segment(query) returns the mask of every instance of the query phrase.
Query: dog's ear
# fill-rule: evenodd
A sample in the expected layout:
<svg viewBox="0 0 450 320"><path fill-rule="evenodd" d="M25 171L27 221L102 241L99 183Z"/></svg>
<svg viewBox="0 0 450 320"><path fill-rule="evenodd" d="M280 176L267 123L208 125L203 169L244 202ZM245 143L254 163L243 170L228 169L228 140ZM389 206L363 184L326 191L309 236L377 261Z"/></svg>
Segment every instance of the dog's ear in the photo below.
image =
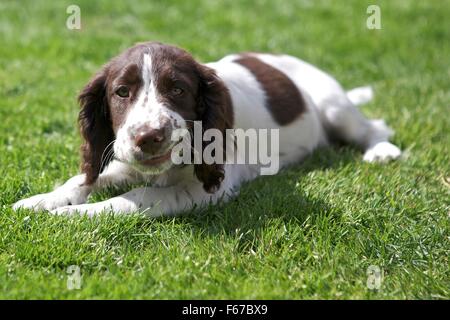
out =
<svg viewBox="0 0 450 320"><path fill-rule="evenodd" d="M228 90L224 83L216 74L214 70L203 65L197 65L199 79L198 108L202 124L203 132L212 128L217 129L222 133L223 141L223 159L225 159L226 153L226 129L231 129L233 125L233 112L231 100ZM220 185L224 178L224 171L223 164L214 163L210 164L203 163L194 165L194 171L196 176L203 184L204 190L212 194L219 189ZM205 147L210 143L204 141L202 151Z"/></svg>
<svg viewBox="0 0 450 320"><path fill-rule="evenodd" d="M103 169L107 164L102 157L108 158L106 150L110 145L114 138L114 133L112 129L106 92L107 69L103 69L102 71L95 75L87 85L83 89L78 98L81 109L79 115L79 121L80 131L84 141L81 147L82 160L81 165L81 171L86 174L86 184L93 184Z"/></svg>

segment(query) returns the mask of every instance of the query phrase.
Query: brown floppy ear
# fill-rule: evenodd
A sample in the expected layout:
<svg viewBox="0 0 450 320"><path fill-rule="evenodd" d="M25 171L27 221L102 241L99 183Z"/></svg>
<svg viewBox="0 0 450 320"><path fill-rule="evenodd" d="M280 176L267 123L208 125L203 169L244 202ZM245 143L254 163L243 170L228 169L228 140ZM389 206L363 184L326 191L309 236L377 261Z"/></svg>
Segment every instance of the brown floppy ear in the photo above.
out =
<svg viewBox="0 0 450 320"><path fill-rule="evenodd" d="M81 134L85 141L81 147L82 162L81 163L81 171L86 174L86 184L93 184L107 163L102 163L102 156L106 156L106 149L114 139L114 134L111 123L109 113L109 108L106 93L106 83L107 73L105 69L93 77L89 83L83 89L78 98L81 109L78 118Z"/></svg>
<svg viewBox="0 0 450 320"><path fill-rule="evenodd" d="M198 98L198 110L201 115L200 119L202 123L203 132L212 128L218 129L222 134L224 147L223 151L225 160L225 143L226 139L225 130L233 128L233 112L231 100L228 90L224 83L216 74L214 70L203 65L198 65L198 72L200 80ZM204 189L209 193L213 193L219 189L220 185L224 178L224 171L223 164L218 164L214 163L210 165L203 163L194 165L194 172L197 177L203 184ZM203 150L209 143L203 142Z"/></svg>

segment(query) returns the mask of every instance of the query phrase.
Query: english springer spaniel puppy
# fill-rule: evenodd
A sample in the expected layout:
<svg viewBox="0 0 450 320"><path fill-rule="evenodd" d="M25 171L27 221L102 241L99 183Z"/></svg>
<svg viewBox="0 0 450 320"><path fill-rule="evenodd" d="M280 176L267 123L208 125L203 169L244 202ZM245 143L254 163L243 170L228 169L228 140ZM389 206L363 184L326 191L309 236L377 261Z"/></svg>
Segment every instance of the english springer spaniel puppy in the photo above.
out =
<svg viewBox="0 0 450 320"><path fill-rule="evenodd" d="M371 88L359 88L346 92L334 78L310 64L291 56L257 53L231 54L216 62L200 64L187 52L174 46L153 42L137 44L113 59L102 68L83 89L78 98L81 108L79 119L81 134L83 138L81 172L53 191L18 201L12 208L27 208L35 210L48 210L55 214L83 213L93 215L106 211L121 213L144 212L150 216L173 215L193 208L228 199L236 194L241 184L260 176L262 163L247 164L228 162L173 163L171 155L177 141L172 135L178 128L192 134L195 121L201 121L203 133L209 129L217 129L225 136L227 129L279 129L276 150L280 168L296 163L317 148L336 140L359 146L364 152L363 160L370 162L383 162L400 157L401 151L387 140L392 133L382 120L367 120L355 106L371 99ZM90 193L109 186L129 185L141 183L141 186L119 196L98 203L86 203ZM245 152L240 145L232 144L236 153ZM213 142L202 141L200 152Z"/></svg>

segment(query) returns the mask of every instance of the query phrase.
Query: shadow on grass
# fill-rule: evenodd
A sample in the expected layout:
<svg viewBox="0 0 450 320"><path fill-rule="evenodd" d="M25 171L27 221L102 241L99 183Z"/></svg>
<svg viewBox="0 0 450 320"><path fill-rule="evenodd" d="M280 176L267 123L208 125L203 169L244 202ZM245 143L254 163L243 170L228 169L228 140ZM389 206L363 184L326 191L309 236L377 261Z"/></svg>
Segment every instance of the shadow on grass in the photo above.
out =
<svg viewBox="0 0 450 320"><path fill-rule="evenodd" d="M225 236L238 238L237 251L249 251L263 236L264 231L272 225L282 226L291 225L303 226L307 223L310 224L321 223L325 220L329 223L339 223L341 212L339 208L331 207L321 198L313 197L303 191L301 187L303 178L306 174L317 171L332 170L337 170L359 159L357 151L348 147L321 149L316 151L302 162L285 170L274 176L262 176L253 181L244 184L241 188L239 196L226 203L222 203L201 209L195 209L175 218L163 217L154 220L163 223L169 221L182 227L190 229L195 235L202 237L208 237ZM144 220L142 225L148 225Z"/></svg>

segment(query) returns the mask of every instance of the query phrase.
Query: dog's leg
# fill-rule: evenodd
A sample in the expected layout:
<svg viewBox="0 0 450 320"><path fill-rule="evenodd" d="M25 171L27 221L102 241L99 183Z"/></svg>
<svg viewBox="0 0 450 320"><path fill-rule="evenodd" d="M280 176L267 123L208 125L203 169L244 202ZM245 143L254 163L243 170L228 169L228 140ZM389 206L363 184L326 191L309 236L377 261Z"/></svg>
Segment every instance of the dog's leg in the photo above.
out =
<svg viewBox="0 0 450 320"><path fill-rule="evenodd" d="M388 128L384 121L380 119L376 120L370 120L364 117L352 102L357 100L366 102L368 100L363 97L355 98L356 89L351 91L352 95L347 96L343 91L343 93L325 101L318 106L324 126L327 130L331 139L336 138L345 142L355 144L362 148L364 152L363 160L369 162L385 162L399 157L401 153L399 148L388 141L389 137L393 134L392 130ZM362 94L365 91L360 90Z"/></svg>
<svg viewBox="0 0 450 320"><path fill-rule="evenodd" d="M229 194L222 190L212 194L205 192L201 183L196 183L191 185L165 187L159 188L154 187L136 188L124 194L101 202L71 206L66 206L57 208L51 211L54 214L63 215L76 214L74 213L84 214L91 216L104 212L111 212L119 214L139 213L154 217L165 215L175 215L181 212L206 205L209 203L215 203L222 198L228 198Z"/></svg>
<svg viewBox="0 0 450 320"><path fill-rule="evenodd" d="M85 185L85 175L83 174L72 177L65 183L51 192L43 194L36 195L29 198L18 201L13 205L13 209L26 208L36 211L43 210L52 210L61 206L74 205L85 203L90 193L94 190L99 190L110 185L119 185L123 183L131 182L137 178L129 168L129 167L117 161L113 161L99 177L94 185Z"/></svg>

